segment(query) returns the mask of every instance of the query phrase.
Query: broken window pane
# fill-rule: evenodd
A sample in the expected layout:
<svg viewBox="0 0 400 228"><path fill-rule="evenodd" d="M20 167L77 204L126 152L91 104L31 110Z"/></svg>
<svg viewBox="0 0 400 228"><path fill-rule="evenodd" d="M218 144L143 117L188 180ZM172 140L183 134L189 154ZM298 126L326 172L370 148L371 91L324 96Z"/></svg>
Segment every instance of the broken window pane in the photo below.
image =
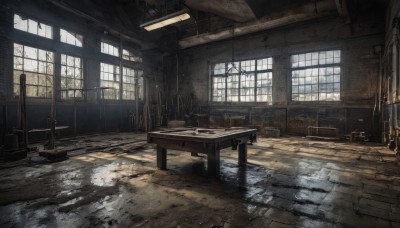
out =
<svg viewBox="0 0 400 228"><path fill-rule="evenodd" d="M17 14L14 14L14 28L19 30L33 34L47 38L51 39L53 38L52 31L52 27L48 25L41 23L31 19L25 18Z"/></svg>
<svg viewBox="0 0 400 228"><path fill-rule="evenodd" d="M123 49L122 56L123 59L126 60L134 62L142 62L142 58L138 55L136 55L130 51L125 49Z"/></svg>

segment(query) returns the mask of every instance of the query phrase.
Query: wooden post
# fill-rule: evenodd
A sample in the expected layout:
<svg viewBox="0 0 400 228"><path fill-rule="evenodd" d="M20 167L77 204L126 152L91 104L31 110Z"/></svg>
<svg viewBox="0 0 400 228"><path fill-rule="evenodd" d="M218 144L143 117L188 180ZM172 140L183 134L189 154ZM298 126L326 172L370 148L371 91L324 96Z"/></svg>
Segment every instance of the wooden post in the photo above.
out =
<svg viewBox="0 0 400 228"><path fill-rule="evenodd" d="M244 166L247 162L247 142L241 144L239 144L238 149L238 160L239 166Z"/></svg>
<svg viewBox="0 0 400 228"><path fill-rule="evenodd" d="M161 147L157 145L157 167L162 170L166 170L167 168L166 169L167 164L167 160L166 158L167 152L166 154L167 150L166 149Z"/></svg>

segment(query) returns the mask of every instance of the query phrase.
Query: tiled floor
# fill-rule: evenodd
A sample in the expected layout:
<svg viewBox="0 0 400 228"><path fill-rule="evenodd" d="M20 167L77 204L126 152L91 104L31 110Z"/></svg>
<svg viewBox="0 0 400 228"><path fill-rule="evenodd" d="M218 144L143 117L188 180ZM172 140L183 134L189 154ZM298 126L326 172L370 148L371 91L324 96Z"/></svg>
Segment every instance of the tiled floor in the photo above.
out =
<svg viewBox="0 0 400 228"><path fill-rule="evenodd" d="M168 171L156 170L154 147L145 143L145 135L121 133L80 138L61 142L61 146L70 151L68 160L55 163L47 163L38 158L36 154L30 154L30 160L0 164L0 227L192 227L400 227L400 165L392 152L377 144L340 143L313 141L300 138L279 138L275 139L259 138L257 143L249 147L248 165L242 169L237 166L237 152L229 149L221 151L221 177L217 179L206 176L206 156L192 157L187 153L168 151Z"/></svg>

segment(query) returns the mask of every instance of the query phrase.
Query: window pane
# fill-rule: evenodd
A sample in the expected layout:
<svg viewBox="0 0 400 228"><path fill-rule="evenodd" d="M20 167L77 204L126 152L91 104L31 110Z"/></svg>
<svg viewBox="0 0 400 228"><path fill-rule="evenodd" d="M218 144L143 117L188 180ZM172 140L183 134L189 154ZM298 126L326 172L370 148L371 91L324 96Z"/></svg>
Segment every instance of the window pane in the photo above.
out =
<svg viewBox="0 0 400 228"><path fill-rule="evenodd" d="M257 60L257 68L258 72L260 70L271 70L272 68L272 58L264 58L266 59L261 59Z"/></svg>
<svg viewBox="0 0 400 228"><path fill-rule="evenodd" d="M118 66L104 63L100 63L100 86L103 87L108 87L106 88L101 90L102 92L102 99L119 100L120 98L119 93L120 89L120 85L119 68Z"/></svg>
<svg viewBox="0 0 400 228"><path fill-rule="evenodd" d="M247 72L255 71L255 60L246 60L248 61L243 61L239 64L241 64L240 68L242 68L239 70Z"/></svg>
<svg viewBox="0 0 400 228"><path fill-rule="evenodd" d="M254 74L243 74L239 77L241 78L240 85L240 101L243 102L252 102L254 101L255 89L255 79Z"/></svg>
<svg viewBox="0 0 400 228"><path fill-rule="evenodd" d="M53 95L47 91L51 91L52 86L53 82L53 71L48 69L49 64L51 64L51 69L53 66L53 62L46 59L40 59L40 53L45 53L49 51L47 51L14 43L14 65L13 63L14 72L13 82L14 86L14 95L18 96L20 91L19 90L20 74L26 74L27 92L27 96L32 97L48 97Z"/></svg>
<svg viewBox="0 0 400 228"><path fill-rule="evenodd" d="M217 63L219 64L215 64L213 68L213 71L214 75L221 74L225 74L226 69L225 68L225 63Z"/></svg>
<svg viewBox="0 0 400 228"><path fill-rule="evenodd" d="M119 51L118 47L111 44L105 42L101 42L101 52L105 54L112 55L118 57L119 57Z"/></svg>
<svg viewBox="0 0 400 228"><path fill-rule="evenodd" d="M129 100L135 100L136 86L136 79L137 75L136 70L135 70L131 68L123 67L123 74L122 83L123 81L122 88L122 99Z"/></svg>
<svg viewBox="0 0 400 228"><path fill-rule="evenodd" d="M122 56L123 59L126 60L134 62L142 62L142 58L140 56L136 55L129 51L125 49L123 49Z"/></svg>
<svg viewBox="0 0 400 228"><path fill-rule="evenodd" d="M239 101L239 75L231 75L227 77L227 101L235 102Z"/></svg>
<svg viewBox="0 0 400 228"><path fill-rule="evenodd" d="M81 58L64 54L61 54L61 89L64 91L61 93L63 99L74 98L82 98L83 80L82 73Z"/></svg>
<svg viewBox="0 0 400 228"><path fill-rule="evenodd" d="M70 44L75 46L82 47L83 40L83 36L79 34L62 29L60 29L60 41L64 43Z"/></svg>
<svg viewBox="0 0 400 228"><path fill-rule="evenodd" d="M223 77L214 77L213 80L213 101L216 102L224 102L225 100L225 89L226 87L225 82L225 78Z"/></svg>
<svg viewBox="0 0 400 228"><path fill-rule="evenodd" d="M47 38L51 39L53 38L52 33L52 27L42 23L36 21L31 19L25 18L17 14L14 14L14 28L19 30L33 34Z"/></svg>

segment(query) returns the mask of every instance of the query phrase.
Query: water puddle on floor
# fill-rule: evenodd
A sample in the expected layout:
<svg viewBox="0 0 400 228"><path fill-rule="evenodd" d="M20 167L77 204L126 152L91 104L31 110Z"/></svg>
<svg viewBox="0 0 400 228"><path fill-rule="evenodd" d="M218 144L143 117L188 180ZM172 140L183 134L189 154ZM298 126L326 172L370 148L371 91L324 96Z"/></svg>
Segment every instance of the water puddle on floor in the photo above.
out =
<svg viewBox="0 0 400 228"><path fill-rule="evenodd" d="M119 164L112 163L111 164L98 167L93 169L93 173L91 177L91 182L93 185L106 187L109 186L114 186L116 182L118 176L116 172L113 172L117 169L118 165Z"/></svg>

